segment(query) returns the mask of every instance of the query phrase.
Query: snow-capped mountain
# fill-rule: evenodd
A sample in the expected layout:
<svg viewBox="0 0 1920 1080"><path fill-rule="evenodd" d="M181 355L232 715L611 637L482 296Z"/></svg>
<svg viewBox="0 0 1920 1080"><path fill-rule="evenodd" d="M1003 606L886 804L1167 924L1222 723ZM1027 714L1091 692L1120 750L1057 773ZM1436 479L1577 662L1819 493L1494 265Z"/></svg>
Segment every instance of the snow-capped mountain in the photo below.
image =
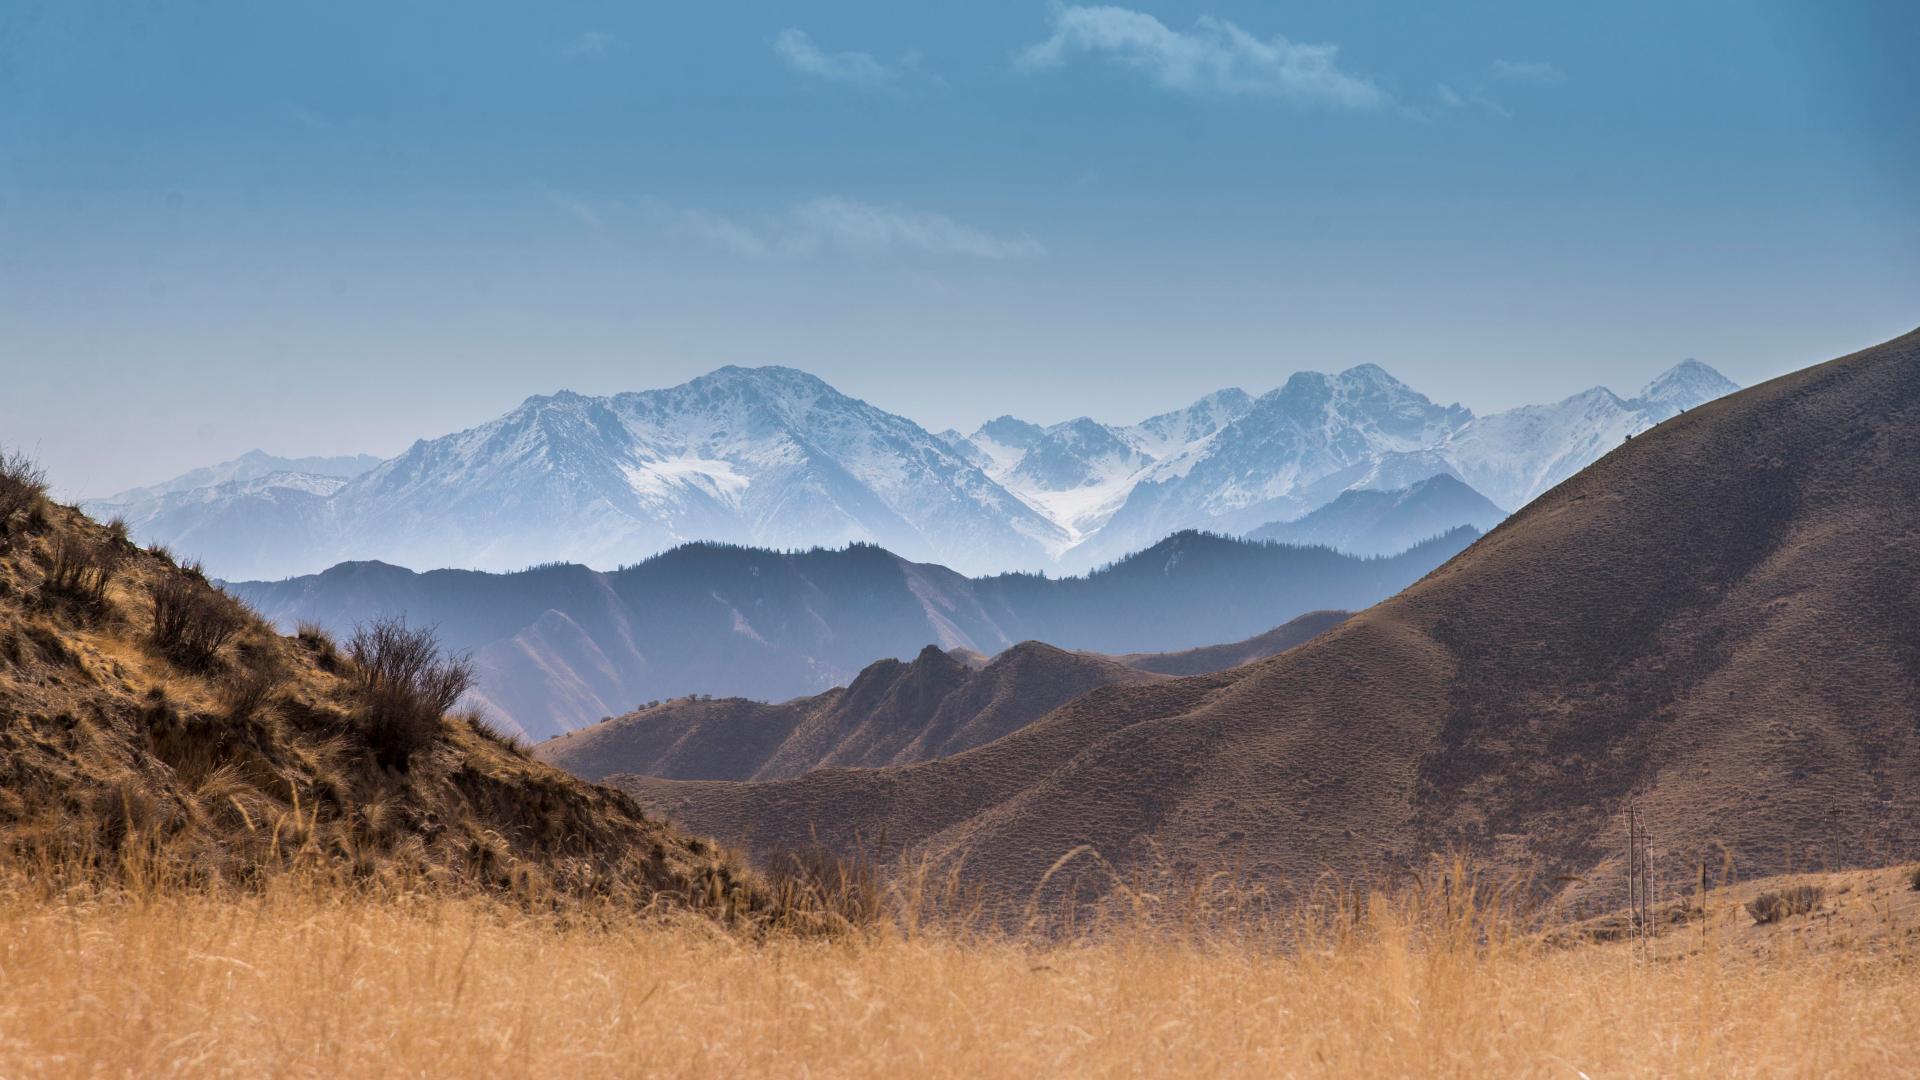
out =
<svg viewBox="0 0 1920 1080"><path fill-rule="evenodd" d="M1438 406L1370 363L1333 375L1311 372L1296 373L1281 387L1245 404L1244 410L1213 431L1167 455L1129 479L1102 527L1066 557L1072 565L1083 567L1114 559L1182 527L1243 533L1268 522L1297 518L1371 478L1400 487L1433 473L1385 467L1384 463L1428 454L1471 419L1471 413L1460 405Z"/></svg>
<svg viewBox="0 0 1920 1080"><path fill-rule="evenodd" d="M1599 387L1560 402L1476 418L1461 405L1439 405L1370 363L1332 375L1303 371L1258 399L1232 388L1135 424L1117 427L1084 417L1045 427L1005 415L967 435L931 432L792 369L728 367L672 388L599 397L564 392L536 397L476 428L429 440L348 479L269 465L298 463L256 454L93 508L127 517L140 540L168 544L229 580L306 573L349 559L379 559L411 566L509 569L555 560L610 568L698 539L791 549L863 541L970 573L1023 569L1082 569L1123 556L1186 528L1238 533L1304 516L1348 491L1396 491L1441 474L1460 480L1508 511L1516 508L1640 430L1735 387L1709 367L1690 361L1662 375L1628 400Z"/></svg>
<svg viewBox="0 0 1920 1080"><path fill-rule="evenodd" d="M1526 406L1476 419L1452 437L1442 451L1461 477L1477 490L1510 512L1565 480L1631 436L1688 409L1739 389L1736 385L1705 364L1689 359L1648 383L1635 397L1626 400L1599 386L1550 405Z"/></svg>
<svg viewBox="0 0 1920 1080"><path fill-rule="evenodd" d="M228 578L269 577L316 571L343 560L375 558L407 565L506 570L554 560L609 566L632 562L689 540L708 539L783 548L874 542L903 555L974 571L1047 566L1063 540L1059 529L916 424L839 393L817 378L792 369L728 367L668 389L595 398L568 392L531 398L504 416L469 430L416 443L404 453L352 479L324 498L325 510L307 515L311 534L271 554L206 553L209 570ZM206 512L237 532L254 495L223 486L205 490ZM169 543L190 532L172 514L132 522L137 536ZM212 506L229 497L240 501L232 510Z"/></svg>
<svg viewBox="0 0 1920 1080"><path fill-rule="evenodd" d="M604 566L633 560L688 540L707 539L775 547L839 546L851 541L873 542L911 558L939 561L963 570L1045 566L1061 531L917 424L841 394L812 375L791 369L727 367L670 389L594 398L571 393L532 398L506 416L471 430L417 445L348 485L338 496L344 538L358 553L411 565L431 565L454 552L454 565L504 569L559 559Z"/></svg>
<svg viewBox="0 0 1920 1080"><path fill-rule="evenodd" d="M1188 407L1163 413L1127 427L1109 426L1083 416L1044 428L1006 415L988 422L964 441L974 460L997 482L1060 527L1066 535L1057 555L1101 529L1143 477L1163 462L1199 451L1206 442L1252 408L1252 399L1240 389L1227 389L1210 394ZM945 437L953 441L958 433L949 432Z"/></svg>
<svg viewBox="0 0 1920 1080"><path fill-rule="evenodd" d="M142 513L164 496L231 483L262 479L281 473L344 479L359 475L380 464L382 459L372 455L288 458L268 454L257 448L232 460L194 470L159 484L129 489L112 495L86 501L83 505L92 513L105 518L130 509Z"/></svg>
<svg viewBox="0 0 1920 1080"><path fill-rule="evenodd" d="M1108 429L1149 460L1127 473L1126 463L1110 456L1071 486L1044 489L1022 481L1025 458L1048 430L1004 416L973 436L992 476L1074 536L1074 545L1061 553L1063 566L1079 570L1121 557L1181 528L1203 528L1236 534L1302 517L1349 491L1399 491L1439 474L1457 478L1507 511L1520 507L1642 429L1738 388L1711 368L1690 359L1661 375L1630 400L1599 387L1552 405L1526 407L1478 418L1460 404L1440 406L1371 363L1334 374L1298 372L1279 388L1254 400L1237 391L1222 391L1183 411L1127 428ZM1209 415L1216 422L1185 427L1167 418ZM1148 432L1180 431L1188 440L1142 438ZM1076 479L1068 470L1049 470L1063 480Z"/></svg>

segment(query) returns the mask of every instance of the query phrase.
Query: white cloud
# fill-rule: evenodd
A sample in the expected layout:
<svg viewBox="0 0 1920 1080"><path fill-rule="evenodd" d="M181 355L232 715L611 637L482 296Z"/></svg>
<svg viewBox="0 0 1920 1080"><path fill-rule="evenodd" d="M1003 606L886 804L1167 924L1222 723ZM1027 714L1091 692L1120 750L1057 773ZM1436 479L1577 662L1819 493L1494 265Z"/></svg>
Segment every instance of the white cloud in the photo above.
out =
<svg viewBox="0 0 1920 1080"><path fill-rule="evenodd" d="M1492 65L1493 73L1501 78L1544 83L1557 83L1563 81L1565 77L1562 72L1550 63L1538 61L1521 61L1495 60Z"/></svg>
<svg viewBox="0 0 1920 1080"><path fill-rule="evenodd" d="M547 198L555 207L589 228L599 230L605 225L600 214L588 203L578 198L559 191L548 189L543 191Z"/></svg>
<svg viewBox="0 0 1920 1080"><path fill-rule="evenodd" d="M726 217L699 210L686 210L679 215L676 223L682 231L726 248L736 254L749 257L767 257L776 253L764 235L754 229Z"/></svg>
<svg viewBox="0 0 1920 1080"><path fill-rule="evenodd" d="M1186 33L1172 30L1151 15L1115 6L1066 6L1055 9L1052 36L1017 53L1017 65L1030 69L1056 68L1080 53L1105 55L1144 73L1159 87L1197 95L1269 97L1296 105L1344 109L1372 109L1391 104L1390 96L1367 79L1341 70L1337 64L1338 45L1295 43L1278 34L1264 41L1225 19L1202 15Z"/></svg>
<svg viewBox="0 0 1920 1080"><path fill-rule="evenodd" d="M586 31L562 47L562 54L572 57L603 57L608 55L617 43L617 39L612 34L602 31Z"/></svg>
<svg viewBox="0 0 1920 1080"><path fill-rule="evenodd" d="M773 49L794 72L825 80L866 89L883 89L899 80L901 69L882 62L869 53L857 51L829 53L819 48L806 33L796 28L788 28L775 35L771 42Z"/></svg>
<svg viewBox="0 0 1920 1080"><path fill-rule="evenodd" d="M747 257L800 257L830 250L872 258L900 251L989 260L1028 258L1045 255L1045 248L1030 235L1002 236L957 222L945 215L875 205L842 198L820 198L793 205L782 215L752 225L721 215L698 210L681 211L672 222L680 230Z"/></svg>

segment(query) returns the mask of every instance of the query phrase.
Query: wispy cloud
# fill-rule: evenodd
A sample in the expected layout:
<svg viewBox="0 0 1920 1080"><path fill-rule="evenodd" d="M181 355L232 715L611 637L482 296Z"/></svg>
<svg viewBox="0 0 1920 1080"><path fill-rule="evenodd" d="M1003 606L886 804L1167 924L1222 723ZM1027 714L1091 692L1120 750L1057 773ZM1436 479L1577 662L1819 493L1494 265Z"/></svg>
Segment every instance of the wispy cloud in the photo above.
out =
<svg viewBox="0 0 1920 1080"><path fill-rule="evenodd" d="M999 235L955 221L945 215L870 204L849 199L827 197L792 205L785 213L752 224L702 210L682 210L671 221L679 231L706 240L739 255L756 258L799 257L830 251L869 257L905 252L990 260L1031 258L1045 255L1045 248L1030 235Z"/></svg>
<svg viewBox="0 0 1920 1080"><path fill-rule="evenodd" d="M551 204L586 227L596 230L602 229L604 223L600 214L592 205L581 199L563 192L543 188L543 193Z"/></svg>
<svg viewBox="0 0 1920 1080"><path fill-rule="evenodd" d="M608 32L592 30L583 33L565 44L562 48L562 54L571 57L590 58L604 57L610 54L617 43L615 36Z"/></svg>
<svg viewBox="0 0 1920 1080"><path fill-rule="evenodd" d="M1539 61L1523 61L1495 60L1492 65L1493 74L1498 78L1544 83L1556 83L1564 81L1565 76L1559 69L1550 63Z"/></svg>
<svg viewBox="0 0 1920 1080"><path fill-rule="evenodd" d="M1052 36L1017 52L1016 65L1030 70L1056 68L1079 54L1103 55L1140 72L1165 89L1197 95L1266 97L1298 106L1338 109L1375 109L1391 104L1391 97L1368 79L1340 69L1337 44L1299 44L1277 34L1263 40L1224 19L1202 15L1187 32L1173 30L1149 14L1115 6L1065 6L1054 9Z"/></svg>
<svg viewBox="0 0 1920 1080"><path fill-rule="evenodd" d="M897 84L905 71L915 63L916 58L910 55L897 65L890 65L863 51L828 52L817 46L808 34L796 28L786 28L771 38L771 46L791 70L810 77L863 89L878 90Z"/></svg>

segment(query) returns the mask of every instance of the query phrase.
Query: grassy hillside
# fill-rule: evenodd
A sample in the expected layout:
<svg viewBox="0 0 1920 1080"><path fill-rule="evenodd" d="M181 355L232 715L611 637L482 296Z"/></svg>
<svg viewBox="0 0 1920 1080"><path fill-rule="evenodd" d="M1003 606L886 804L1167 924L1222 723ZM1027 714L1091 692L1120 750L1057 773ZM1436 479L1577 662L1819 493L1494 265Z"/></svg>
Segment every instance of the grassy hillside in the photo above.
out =
<svg viewBox="0 0 1920 1080"><path fill-rule="evenodd" d="M161 875L191 883L255 885L292 869L385 888L449 888L535 898L591 896L634 905L682 906L740 919L769 911L768 895L711 845L671 830L617 791L586 785L542 763L476 718L445 714L466 678L462 666L438 653L430 636L390 622L344 645L315 630L286 638L166 553L133 547L121 530L49 501L31 463L11 455L0 466L0 854L5 867L93 880Z"/></svg>
<svg viewBox="0 0 1920 1080"><path fill-rule="evenodd" d="M1913 990L1920 902L1906 871L1820 880L1826 899L1814 911L1759 926L1745 910L1752 897L1811 879L1715 891L1655 943L1559 944L1482 884L1455 873L1297 913L1276 924L1204 931L1176 918L1121 923L1099 937L1055 944L911 926L829 941L715 934L705 922L565 917L464 897L390 901L287 886L232 900L170 891L78 904L0 888L1 1060L17 1076L634 1076L1028 1077L1037 1075L1350 1076L1908 1076L1920 1054L1920 997Z"/></svg>

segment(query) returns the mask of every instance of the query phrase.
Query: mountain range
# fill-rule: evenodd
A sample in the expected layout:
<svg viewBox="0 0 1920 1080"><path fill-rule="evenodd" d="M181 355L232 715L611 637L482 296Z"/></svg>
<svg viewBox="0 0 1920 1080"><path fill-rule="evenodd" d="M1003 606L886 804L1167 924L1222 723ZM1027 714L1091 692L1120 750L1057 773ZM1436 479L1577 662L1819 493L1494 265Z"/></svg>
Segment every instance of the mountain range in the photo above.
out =
<svg viewBox="0 0 1920 1080"><path fill-rule="evenodd" d="M1627 399L1599 387L1558 403L1477 417L1460 405L1438 405L1370 363L1331 375L1303 371L1259 398L1231 388L1130 426L1109 426L1085 417L1043 427L1007 415L969 434L933 433L793 369L726 367L672 388L599 397L566 392L530 398L502 417L468 430L418 442L392 460L272 458L260 452L162 484L90 502L89 512L125 518L137 539L166 545L223 578L271 578L319 571L338 562L376 560L411 566L510 570L556 560L610 568L698 540L787 549L866 543L973 574L1021 570L1082 571L1122 557L1187 528L1239 534L1304 516L1351 490L1398 490L1440 474L1465 482L1505 512L1519 507L1635 432L1734 388L1709 367L1688 360ZM1393 545L1363 535L1351 551L1385 552Z"/></svg>
<svg viewBox="0 0 1920 1080"><path fill-rule="evenodd" d="M1003 574L975 579L868 545L790 553L707 543L687 545L615 572L562 563L509 574L448 570L419 573L378 562L343 563L320 574L281 581L226 583L227 590L285 629L307 621L341 633L374 618L403 614L416 625L433 624L448 647L471 652L480 674L478 697L502 723L539 739L580 727L654 699L704 693L779 701L845 684L877 658L911 659L927 644L991 656L1028 639L1103 653L1162 652L1243 639L1310 611L1363 608L1402 589L1466 547L1479 534L1465 526L1391 557L1376 559L1186 531L1084 577Z"/></svg>
<svg viewBox="0 0 1920 1080"><path fill-rule="evenodd" d="M662 813L760 853L816 843L888 860L897 855L1016 904L1152 881L1156 873L1224 869L1277 895L1325 881L1394 875L1444 849L1522 876L1579 909L1622 897L1629 809L1655 837L1648 851L1659 880L1691 883L1703 865L1734 868L1743 878L1805 866L1879 866L1920 852L1920 527L1920 330L1887 344L1785 376L1665 420L1542 495L1418 584L1278 656L1213 674L1101 687L1002 738L951 757L877 769L822 768L790 779L746 782L611 778Z"/></svg>
<svg viewBox="0 0 1920 1080"><path fill-rule="evenodd" d="M1264 525L1248 534L1248 538L1305 546L1323 546L1362 555L1382 555L1400 551L1464 524L1483 532L1495 527L1507 514L1452 473L1440 473L1399 490L1355 489L1346 491L1327 504L1298 519Z"/></svg>
<svg viewBox="0 0 1920 1080"><path fill-rule="evenodd" d="M621 772L680 779L778 779L825 767L874 767L928 760L959 753L1009 734L1081 694L1103 686L1145 683L1173 674L1202 673L1277 654L1340 623L1346 612L1313 612L1246 641L1173 653L1118 656L1067 650L1036 641L1022 642L989 659L969 650L927 646L910 662L887 657L864 668L848 685L783 703L691 696L659 702L539 744L534 755L594 782Z"/></svg>

